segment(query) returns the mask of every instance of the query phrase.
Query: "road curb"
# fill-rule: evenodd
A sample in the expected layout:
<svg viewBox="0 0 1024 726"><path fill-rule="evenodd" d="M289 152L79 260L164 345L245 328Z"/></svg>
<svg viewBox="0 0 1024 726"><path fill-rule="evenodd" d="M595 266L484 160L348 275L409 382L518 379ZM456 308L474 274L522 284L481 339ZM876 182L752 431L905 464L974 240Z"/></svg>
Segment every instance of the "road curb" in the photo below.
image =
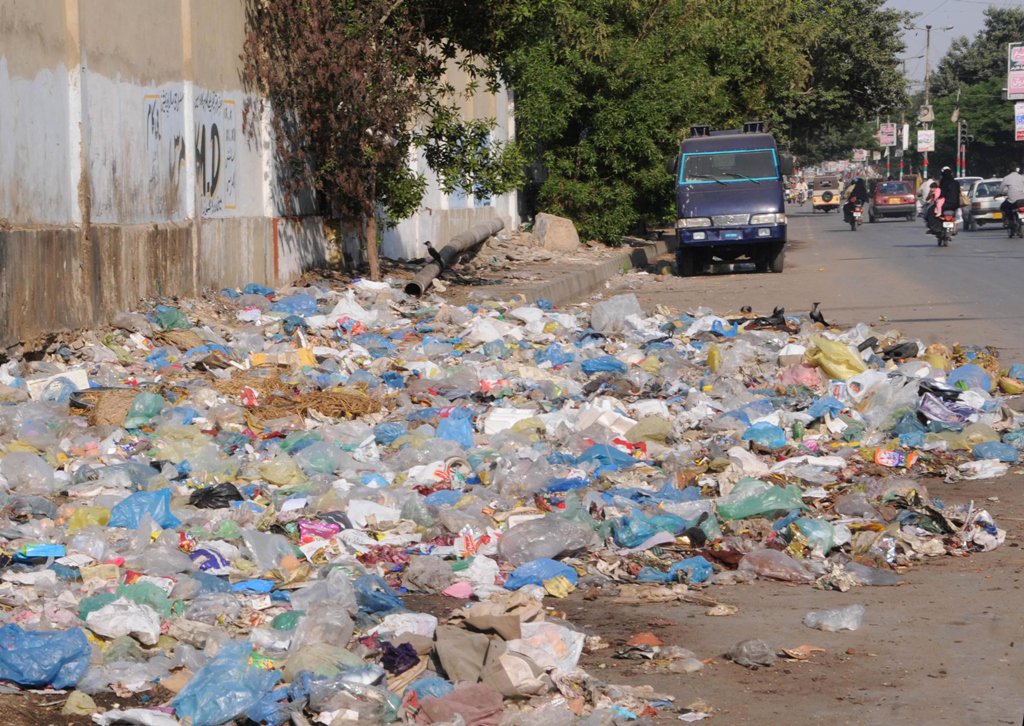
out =
<svg viewBox="0 0 1024 726"><path fill-rule="evenodd" d="M539 299L548 300L553 306L560 306L587 296L608 280L631 269L651 265L658 257L676 249L674 235L668 238L660 237L656 240L629 239L631 247L590 268L569 273L543 283L528 288L519 292L531 303Z"/></svg>

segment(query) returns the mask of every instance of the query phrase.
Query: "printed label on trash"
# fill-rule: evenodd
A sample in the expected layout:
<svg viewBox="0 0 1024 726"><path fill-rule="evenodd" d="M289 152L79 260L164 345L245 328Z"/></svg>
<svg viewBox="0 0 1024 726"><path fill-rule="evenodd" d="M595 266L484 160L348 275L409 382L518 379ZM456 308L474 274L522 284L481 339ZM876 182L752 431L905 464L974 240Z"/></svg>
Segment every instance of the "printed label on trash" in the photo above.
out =
<svg viewBox="0 0 1024 726"><path fill-rule="evenodd" d="M126 570L125 574L124 585L146 583L151 584L160 589L169 596L175 585L175 580L168 577L153 576L145 575L139 572L130 570Z"/></svg>
<svg viewBox="0 0 1024 726"><path fill-rule="evenodd" d="M250 598L247 602L248 607L254 610L260 611L268 609L273 606L272 600L270 594L266 594L261 596Z"/></svg>
<svg viewBox="0 0 1024 726"><path fill-rule="evenodd" d="M874 458L874 463L884 466L896 468L911 468L920 456L917 452L905 452L876 448Z"/></svg>

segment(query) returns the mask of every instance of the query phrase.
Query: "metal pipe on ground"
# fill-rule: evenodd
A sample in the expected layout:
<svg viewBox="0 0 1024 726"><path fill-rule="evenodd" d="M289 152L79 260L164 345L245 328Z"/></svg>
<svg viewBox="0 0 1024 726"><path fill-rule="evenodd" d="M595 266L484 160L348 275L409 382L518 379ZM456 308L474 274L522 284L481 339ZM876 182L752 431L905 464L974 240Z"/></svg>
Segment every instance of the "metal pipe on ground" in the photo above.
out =
<svg viewBox="0 0 1024 726"><path fill-rule="evenodd" d="M444 267L448 267L458 255L482 243L502 229L504 225L501 219L495 218L476 225L470 229L455 236L438 251L443 263ZM423 267L416 275L413 280L406 284L404 289L407 294L417 297L421 296L435 279L441 274L442 266L433 261Z"/></svg>

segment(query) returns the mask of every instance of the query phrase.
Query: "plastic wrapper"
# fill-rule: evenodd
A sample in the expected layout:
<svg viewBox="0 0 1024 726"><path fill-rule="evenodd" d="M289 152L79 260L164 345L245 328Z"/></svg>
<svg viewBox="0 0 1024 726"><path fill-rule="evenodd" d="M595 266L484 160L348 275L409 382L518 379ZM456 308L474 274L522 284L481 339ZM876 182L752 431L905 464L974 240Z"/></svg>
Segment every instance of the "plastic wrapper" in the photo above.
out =
<svg viewBox="0 0 1024 726"><path fill-rule="evenodd" d="M543 586L545 581L559 577L564 577L574 586L578 580L578 574L575 569L567 565L551 559L538 559L519 566L509 574L504 587L510 590L516 590L527 585Z"/></svg>
<svg viewBox="0 0 1024 726"><path fill-rule="evenodd" d="M760 578L800 583L809 583L814 581L815 577L801 562L778 550L764 549L759 549L745 555L738 566L740 571L753 573Z"/></svg>
<svg viewBox="0 0 1024 726"><path fill-rule="evenodd" d="M728 495L720 498L716 505L719 516L724 520L734 520L805 508L802 499L802 493L799 487L793 486L780 487L771 485L759 480L743 477Z"/></svg>
<svg viewBox="0 0 1024 726"><path fill-rule="evenodd" d="M845 344L819 336L815 336L811 339L812 347L808 349L805 355L805 362L820 367L830 379L845 381L866 371L865 363Z"/></svg>
<svg viewBox="0 0 1024 726"><path fill-rule="evenodd" d="M509 529L498 543L498 555L515 566L541 558L553 558L590 547L595 543L594 530L583 524L567 520L556 515L548 515L540 518L529 520Z"/></svg>

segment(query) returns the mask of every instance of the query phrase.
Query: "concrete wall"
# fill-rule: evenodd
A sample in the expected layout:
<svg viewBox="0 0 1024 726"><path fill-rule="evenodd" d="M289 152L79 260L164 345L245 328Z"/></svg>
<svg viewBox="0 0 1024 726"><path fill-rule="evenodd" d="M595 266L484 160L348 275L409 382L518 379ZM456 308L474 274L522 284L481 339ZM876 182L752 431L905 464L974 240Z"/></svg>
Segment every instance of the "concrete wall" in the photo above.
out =
<svg viewBox="0 0 1024 726"><path fill-rule="evenodd" d="M273 164L268 121L256 140L242 134L242 112L247 100L238 76L245 31L243 0L0 0L0 348L60 330L101 325L110 315L153 295L192 295L207 289L256 282L277 286L326 261L329 247L321 220L311 215L310 199L283 200ZM442 197L433 184L422 212L385 235L384 254L396 257L422 257L422 242L461 232L482 216L514 214L514 197L483 208ZM496 117L511 130L510 104L502 96L465 111Z"/></svg>

